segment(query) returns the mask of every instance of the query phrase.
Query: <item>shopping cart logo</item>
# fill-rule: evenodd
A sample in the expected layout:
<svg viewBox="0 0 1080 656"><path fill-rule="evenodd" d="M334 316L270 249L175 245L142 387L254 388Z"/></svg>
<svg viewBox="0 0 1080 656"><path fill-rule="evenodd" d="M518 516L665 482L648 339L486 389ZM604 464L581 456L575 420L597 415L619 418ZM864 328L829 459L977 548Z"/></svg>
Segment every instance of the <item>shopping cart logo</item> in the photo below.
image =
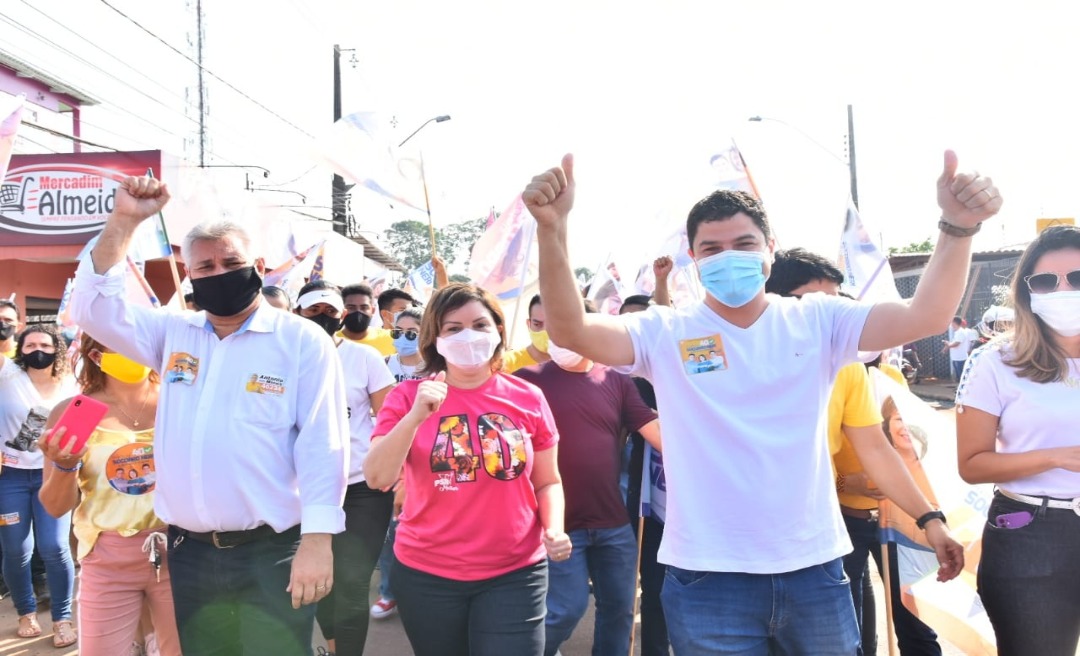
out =
<svg viewBox="0 0 1080 656"><path fill-rule="evenodd" d="M31 176L27 176L22 179L21 183L15 182L4 182L0 187L0 212L13 211L20 213L25 212L25 204L27 184L35 179Z"/></svg>

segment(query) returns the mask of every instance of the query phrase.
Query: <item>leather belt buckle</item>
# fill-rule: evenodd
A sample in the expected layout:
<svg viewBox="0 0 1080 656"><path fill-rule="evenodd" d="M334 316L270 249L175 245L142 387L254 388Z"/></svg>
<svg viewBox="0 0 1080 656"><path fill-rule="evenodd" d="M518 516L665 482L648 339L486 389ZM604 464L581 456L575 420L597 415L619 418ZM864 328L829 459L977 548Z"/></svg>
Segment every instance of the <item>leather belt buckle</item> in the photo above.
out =
<svg viewBox="0 0 1080 656"><path fill-rule="evenodd" d="M219 536L221 532L215 531L211 533L211 541L214 546L219 549L233 548L236 544L222 544L219 540Z"/></svg>

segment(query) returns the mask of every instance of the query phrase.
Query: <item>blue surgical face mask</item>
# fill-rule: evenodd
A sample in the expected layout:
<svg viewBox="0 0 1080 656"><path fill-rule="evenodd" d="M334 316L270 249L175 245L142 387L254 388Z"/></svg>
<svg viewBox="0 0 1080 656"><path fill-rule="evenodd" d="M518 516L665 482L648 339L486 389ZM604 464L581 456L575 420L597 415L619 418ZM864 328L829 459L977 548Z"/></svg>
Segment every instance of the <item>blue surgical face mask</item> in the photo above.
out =
<svg viewBox="0 0 1080 656"><path fill-rule="evenodd" d="M750 251L726 250L697 261L702 284L710 295L725 306L736 308L746 305L764 288L766 280L763 269L765 255L763 251Z"/></svg>
<svg viewBox="0 0 1080 656"><path fill-rule="evenodd" d="M404 356L410 356L416 354L419 348L419 338L410 339L409 340L403 332L400 337L393 339L393 344L398 354Z"/></svg>

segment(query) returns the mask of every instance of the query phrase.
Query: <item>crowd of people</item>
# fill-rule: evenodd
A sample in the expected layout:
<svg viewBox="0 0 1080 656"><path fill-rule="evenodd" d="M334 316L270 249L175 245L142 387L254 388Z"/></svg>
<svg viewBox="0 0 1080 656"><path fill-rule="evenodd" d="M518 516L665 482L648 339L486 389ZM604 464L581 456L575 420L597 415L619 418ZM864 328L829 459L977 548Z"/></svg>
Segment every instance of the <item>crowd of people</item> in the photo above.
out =
<svg viewBox="0 0 1080 656"><path fill-rule="evenodd" d="M831 261L800 249L778 251L761 201L744 192L716 190L690 209L686 234L707 296L699 303L672 308L667 286L670 258L656 260L657 293L624 299L618 316L600 313L583 299L566 253L575 188L572 157L532 179L521 197L537 223L541 292L527 304L528 346L510 349L510 328L497 298L472 283L450 283L440 262L436 290L424 307L404 291L311 279L295 296L264 283L256 236L240 223L213 219L193 229L181 247L193 290L185 313L145 308L124 299L125 255L138 225L169 202L168 186L149 178L127 178L94 250L79 266L70 309L82 332L72 362L58 330L34 325L20 331L18 306L0 301L0 345L14 353L0 360L0 533L4 575L19 613L19 637L41 635L29 562L37 544L50 586L54 642L92 656L128 654L134 642L162 654L310 654L316 621L333 654L363 654L370 619L398 613L415 655L557 654L595 598L594 654L630 654L640 582L641 654L875 654L870 558L883 568L876 518L885 499L899 508L948 581L962 571L965 557L917 464L926 447L907 429L893 399L877 400L868 368L876 367L903 385L904 376L872 355L940 332L957 310L969 266L971 237L1002 203L989 178L960 172L950 152L937 187L941 237L913 299L869 305L843 296L843 275ZM1067 548L1077 543L1080 453L1071 441L1071 401L1080 390L1080 229L1059 226L1044 231L1025 252L1012 283L1015 326L965 358L958 389L959 472L967 480L998 485L985 532L978 586L1003 654L1072 654L1080 638L1079 575ZM941 654L935 631L904 608L895 571L889 592L901 654ZM76 393L105 405L104 417L79 449L61 420ZM67 538L73 528L80 567L79 613L72 614L74 569ZM964 347L965 327L955 324L946 347ZM377 601L369 606L374 568L381 570Z"/></svg>

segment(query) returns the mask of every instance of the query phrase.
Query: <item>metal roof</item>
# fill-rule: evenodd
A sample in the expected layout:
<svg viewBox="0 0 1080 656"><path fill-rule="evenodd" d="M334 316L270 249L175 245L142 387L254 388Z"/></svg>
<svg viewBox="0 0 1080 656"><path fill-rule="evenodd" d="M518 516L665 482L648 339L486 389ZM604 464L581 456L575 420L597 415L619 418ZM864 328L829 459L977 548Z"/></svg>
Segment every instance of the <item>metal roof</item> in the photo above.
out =
<svg viewBox="0 0 1080 656"><path fill-rule="evenodd" d="M364 246L365 257L377 263L387 269L408 275L409 271L400 261L382 250L370 240L362 235L358 234L348 238Z"/></svg>
<svg viewBox="0 0 1080 656"><path fill-rule="evenodd" d="M65 95L76 100L83 106L100 104L100 101L87 93L63 81L30 64L7 53L0 51L0 64L14 70L17 76L35 80L47 86L50 92Z"/></svg>

